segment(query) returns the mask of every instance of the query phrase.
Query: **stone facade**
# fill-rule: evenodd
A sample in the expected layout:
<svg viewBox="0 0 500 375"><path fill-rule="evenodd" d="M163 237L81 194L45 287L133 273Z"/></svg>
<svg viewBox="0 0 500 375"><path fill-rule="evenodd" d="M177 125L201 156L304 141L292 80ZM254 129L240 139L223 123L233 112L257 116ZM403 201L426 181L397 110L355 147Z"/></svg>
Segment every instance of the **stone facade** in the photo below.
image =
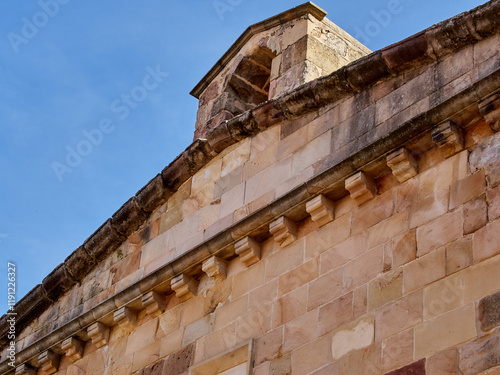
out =
<svg viewBox="0 0 500 375"><path fill-rule="evenodd" d="M120 209L17 305L18 327L15 368L10 365L7 317L0 319L1 344L0 372L22 374L201 374L205 375L436 374L500 374L500 132L500 1L494 1L432 27L401 42L360 58L368 52L324 18L324 12L310 3L249 28L221 62L195 89L201 98L196 140ZM227 94L224 84L244 79L264 90L267 86L254 72L264 57L254 52L263 46L273 68L277 58L282 68L290 47L298 67L317 61L321 78L290 75L279 69L262 102ZM216 106L226 108L242 99L241 112L213 121L206 114ZM330 48L332 40L347 42L348 49ZM354 51L351 59L341 60L341 51ZM295 36L285 37L291 28Z"/></svg>

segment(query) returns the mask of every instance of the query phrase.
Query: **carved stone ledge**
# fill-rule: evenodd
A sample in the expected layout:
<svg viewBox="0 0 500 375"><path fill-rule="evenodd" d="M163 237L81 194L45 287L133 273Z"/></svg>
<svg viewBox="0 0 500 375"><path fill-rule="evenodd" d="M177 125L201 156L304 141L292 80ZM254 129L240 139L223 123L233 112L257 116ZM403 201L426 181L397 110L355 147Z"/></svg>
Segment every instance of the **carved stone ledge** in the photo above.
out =
<svg viewBox="0 0 500 375"><path fill-rule="evenodd" d="M38 356L38 360L40 367L40 369L45 373L50 375L58 371L59 364L60 360L60 356L50 350L48 350L43 352Z"/></svg>
<svg viewBox="0 0 500 375"><path fill-rule="evenodd" d="M222 259L218 257L214 256L203 262L202 266L202 270L212 279L216 280L217 279L225 279L227 272L227 262Z"/></svg>
<svg viewBox="0 0 500 375"><path fill-rule="evenodd" d="M289 245L294 242L297 238L297 226L295 222L288 218L282 216L271 223L269 228L270 232L273 236L275 241L283 248Z"/></svg>
<svg viewBox="0 0 500 375"><path fill-rule="evenodd" d="M311 215L311 219L320 227L334 220L334 202L327 198L323 195L319 195L306 203L306 211Z"/></svg>
<svg viewBox="0 0 500 375"><path fill-rule="evenodd" d="M133 329L137 323L137 313L128 307L124 306L114 312L114 322L124 329L129 330Z"/></svg>
<svg viewBox="0 0 500 375"><path fill-rule="evenodd" d="M152 316L157 316L164 312L166 308L166 297L156 291L152 291L147 293L142 296L142 304L148 314Z"/></svg>
<svg viewBox="0 0 500 375"><path fill-rule="evenodd" d="M99 322L96 322L88 327L87 332L92 341L94 345L98 348L102 347L108 344L110 328Z"/></svg>
<svg viewBox="0 0 500 375"><path fill-rule="evenodd" d="M414 155L404 147L388 155L386 159L388 165L391 169L393 174L400 183L402 183L417 175L418 171L418 167L417 162Z"/></svg>
<svg viewBox="0 0 500 375"><path fill-rule="evenodd" d="M433 141L435 142L442 151L446 157L452 155L464 149L464 139L462 131L458 126L451 121L446 121L433 129L431 133Z"/></svg>
<svg viewBox="0 0 500 375"><path fill-rule="evenodd" d="M493 131L497 132L500 131L500 94L497 93L483 100L479 104L479 111Z"/></svg>
<svg viewBox="0 0 500 375"><path fill-rule="evenodd" d="M181 301L185 301L197 294L198 282L193 278L185 274L181 274L171 279L171 287L175 292L177 296Z"/></svg>
<svg viewBox="0 0 500 375"><path fill-rule="evenodd" d="M73 337L68 338L62 342L62 350L65 351L65 354L73 363L77 361L83 357L84 351L84 342Z"/></svg>
<svg viewBox="0 0 500 375"><path fill-rule="evenodd" d="M259 242L250 237L246 237L236 242L235 247L235 252L240 258L244 264L248 267L255 263L259 261L261 257L261 247Z"/></svg>
<svg viewBox="0 0 500 375"><path fill-rule="evenodd" d="M29 365L29 364L24 363L16 367L15 374L16 375L35 375L37 374L37 370Z"/></svg>
<svg viewBox="0 0 500 375"><path fill-rule="evenodd" d="M377 192L376 182L369 176L361 171L346 179L345 184L346 190L348 190L351 197L356 203L359 206L375 197Z"/></svg>

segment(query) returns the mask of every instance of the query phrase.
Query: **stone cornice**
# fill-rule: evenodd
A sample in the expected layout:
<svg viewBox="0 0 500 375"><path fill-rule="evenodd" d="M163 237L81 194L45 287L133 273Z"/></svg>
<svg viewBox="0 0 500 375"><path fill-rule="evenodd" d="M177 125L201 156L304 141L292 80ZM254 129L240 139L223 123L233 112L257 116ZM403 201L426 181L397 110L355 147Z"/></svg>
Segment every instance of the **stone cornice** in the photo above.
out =
<svg viewBox="0 0 500 375"><path fill-rule="evenodd" d="M117 249L126 238L140 227L153 211L162 205L179 187L225 148L247 137L254 135L286 118L293 118L315 110L368 88L379 81L390 78L442 58L482 39L500 32L500 0L495 0L432 27L405 40L371 54L327 76L306 84L291 92L221 124L209 132L206 140L196 140L190 146L125 204L60 265L53 270L45 279L16 304L18 333L44 311L64 293L85 277L97 263ZM152 289L156 281L160 282L188 269L193 261L200 262L213 255L225 258L224 253L234 241L255 230L253 223L266 224L292 207L301 204L318 192L318 186L337 184L380 153L388 152L420 132L443 120L446 111L436 112L430 111L405 124L395 133L386 135L374 144L339 163L331 166L323 173L261 210L199 246L143 280L101 304L91 311L50 334L55 335L61 330L68 332L70 326L81 329L99 316L99 312L112 311L117 305L117 301L124 301L125 296L140 295ZM485 79L457 97L461 102L470 104L486 95L492 83L499 80L497 71L496 76ZM8 326L5 314L0 321L0 343L5 346ZM59 341L51 336L47 343L54 343Z"/></svg>
<svg viewBox="0 0 500 375"><path fill-rule="evenodd" d="M227 65L238 53L247 42L254 36L261 32L266 31L292 20L309 14L321 21L328 13L310 1L306 3L298 6L281 13L258 23L249 26L237 40L209 71L195 87L190 93L193 96L199 100L199 97L212 81Z"/></svg>

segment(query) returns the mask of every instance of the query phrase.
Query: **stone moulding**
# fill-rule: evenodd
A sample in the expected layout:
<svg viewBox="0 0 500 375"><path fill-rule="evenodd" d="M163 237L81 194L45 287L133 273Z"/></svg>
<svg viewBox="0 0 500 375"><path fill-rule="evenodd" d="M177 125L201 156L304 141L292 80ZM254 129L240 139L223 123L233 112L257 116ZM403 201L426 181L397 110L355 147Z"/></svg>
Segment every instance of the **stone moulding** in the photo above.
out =
<svg viewBox="0 0 500 375"><path fill-rule="evenodd" d="M22 365L17 366L15 371L15 375L35 375L37 374L37 370L30 366L26 364L22 364Z"/></svg>
<svg viewBox="0 0 500 375"><path fill-rule="evenodd" d="M326 76L305 84L297 89L274 100L266 102L257 107L221 124L208 132L206 141L199 139L194 142L159 174L140 190L113 215L114 220L109 219L59 266L36 287L16 304L15 308L18 313L17 327L20 331L44 311L67 290L80 281L92 270L98 260L114 251L126 238L122 233L131 233L138 229L142 223L137 219L143 216L145 221L149 215L175 193L177 188L223 149L249 136L256 134L286 117L291 118L316 110L327 104L337 101L369 87L375 83L449 55L471 44L498 33L500 29L500 1L494 0L453 18L453 22L444 21L402 41L382 49L360 59ZM5 314L0 320L0 344L5 345L8 326ZM128 227L122 226L116 219L129 216L134 219L127 220ZM241 37L236 43L245 43L246 39ZM322 10L317 10L316 17L321 17ZM463 29L468 31L467 37L463 38Z"/></svg>
<svg viewBox="0 0 500 375"><path fill-rule="evenodd" d="M161 294L155 291L150 291L142 296L142 305L146 310L148 315L154 316L159 315L165 311L166 307L166 297Z"/></svg>
<svg viewBox="0 0 500 375"><path fill-rule="evenodd" d="M236 242L235 247L235 252L240 258L244 264L248 267L255 263L259 261L261 257L261 248L260 243L250 237L246 237Z"/></svg>
<svg viewBox="0 0 500 375"><path fill-rule="evenodd" d="M225 279L227 271L227 262L219 257L214 256L203 262L202 266L202 270L212 279Z"/></svg>
<svg viewBox="0 0 500 375"><path fill-rule="evenodd" d="M39 355L38 360L41 369L44 373L49 374L49 375L54 373L57 372L59 366L60 360L60 356L50 350L46 350Z"/></svg>
<svg viewBox="0 0 500 375"><path fill-rule="evenodd" d="M418 172L418 167L417 162L414 155L404 147L387 156L387 164L391 169L393 174L397 179L401 183L402 183L415 176Z"/></svg>
<svg viewBox="0 0 500 375"><path fill-rule="evenodd" d="M61 347L65 354L73 363L82 358L84 353L84 344L85 343L80 340L73 337L69 337L69 338L63 341Z"/></svg>
<svg viewBox="0 0 500 375"><path fill-rule="evenodd" d="M185 301L190 298L197 294L198 286L198 282L192 277L186 274L181 274L171 279L171 286L172 290L176 293L176 295L181 301Z"/></svg>
<svg viewBox="0 0 500 375"><path fill-rule="evenodd" d="M95 322L88 327L87 332L93 343L97 348L99 348L108 344L109 336L110 332L110 328L99 322Z"/></svg>
<svg viewBox="0 0 500 375"><path fill-rule="evenodd" d="M249 248L255 254L257 247L250 245L259 243L247 235L269 227L271 223L297 207L302 207L305 212L307 203L316 198L334 185L344 185L347 178L364 166L378 159L383 164L388 154L404 146L406 142L425 132L429 132L446 118L454 113L446 110L447 102L403 124L396 130L362 149L341 162L333 165L315 177L241 221L180 257L149 275L52 332L43 338L18 352L17 357L21 364L38 357L41 349L49 350L59 345L68 338L85 329L93 343L98 347L107 345L110 328L98 320L113 316L131 301L148 299L146 296L158 285L171 285L174 292L180 291L182 299L196 293L197 281L186 273L196 268L209 258L216 256L222 259L229 258L236 254L244 257ZM478 93L488 97L492 79L500 86L500 69L492 75L475 84L458 95L465 106L476 103ZM5 360L0 365L0 374L6 373L10 371Z"/></svg>
<svg viewBox="0 0 500 375"><path fill-rule="evenodd" d="M492 129L492 130L496 132L500 131L500 94L497 93L483 100L479 104L479 109L480 113L485 119L488 124Z"/></svg>
<svg viewBox="0 0 500 375"><path fill-rule="evenodd" d="M280 247L285 247L289 245L295 241L297 237L297 224L292 220L284 216L282 216L270 223L269 230L273 236L275 241L280 244Z"/></svg>
<svg viewBox="0 0 500 375"><path fill-rule="evenodd" d="M124 329L129 330L133 329L137 323L137 312L126 306L124 306L114 312L114 322Z"/></svg>
<svg viewBox="0 0 500 375"><path fill-rule="evenodd" d="M361 171L346 179L345 183L345 187L349 192L351 197L356 203L359 206L375 197L377 193L377 189L375 181L368 175L365 172Z"/></svg>
<svg viewBox="0 0 500 375"><path fill-rule="evenodd" d="M320 227L334 220L334 202L329 199L323 195L319 195L306 203L306 211L311 215L311 219Z"/></svg>
<svg viewBox="0 0 500 375"><path fill-rule="evenodd" d="M432 134L432 139L438 146L447 156L456 153L464 148L464 139L462 129L452 122L448 120L433 129Z"/></svg>

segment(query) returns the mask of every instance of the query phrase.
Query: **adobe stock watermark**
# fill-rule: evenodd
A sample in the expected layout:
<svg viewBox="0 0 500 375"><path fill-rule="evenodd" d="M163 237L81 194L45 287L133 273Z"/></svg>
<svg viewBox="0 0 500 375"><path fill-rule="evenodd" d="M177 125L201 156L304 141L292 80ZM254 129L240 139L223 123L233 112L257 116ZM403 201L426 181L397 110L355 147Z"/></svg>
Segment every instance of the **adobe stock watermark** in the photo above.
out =
<svg viewBox="0 0 500 375"><path fill-rule="evenodd" d="M36 37L41 29L47 26L50 20L58 15L62 5L68 4L71 0L39 0L38 3L40 10L36 11L30 18L24 17L21 18L22 25L19 33L9 32L7 37L15 53L19 53L21 45L26 45L35 37Z"/></svg>
<svg viewBox="0 0 500 375"><path fill-rule="evenodd" d="M376 10L371 10L370 13L372 20L366 23L363 28L357 27L354 28L355 33L353 37L366 46L370 44L372 40L382 33L382 30L389 26L393 19L393 16L400 14L405 10L401 0L389 0L386 5L386 9ZM411 2L414 0L405 0Z"/></svg>
<svg viewBox="0 0 500 375"><path fill-rule="evenodd" d="M57 161L52 162L51 166L59 182L63 182L65 174L70 173L82 163L85 157L87 157L93 152L94 148L101 145L106 134L110 134L116 130L115 121L108 117L104 117L98 122L98 126L89 130L82 130L82 139L73 147L69 145L65 147L66 152L65 163ZM137 108L141 102L145 101L150 93L159 87L169 73L161 71L160 66L156 65L155 69L149 66L145 67L146 73L142 80L140 85L133 87L129 93L123 94L117 99L113 100L110 106L110 111L116 115L118 120L124 121L130 114L132 110Z"/></svg>
<svg viewBox="0 0 500 375"><path fill-rule="evenodd" d="M243 1L244 0L215 0L212 4L218 16L221 21L224 21L225 13L229 12L233 12Z"/></svg>

